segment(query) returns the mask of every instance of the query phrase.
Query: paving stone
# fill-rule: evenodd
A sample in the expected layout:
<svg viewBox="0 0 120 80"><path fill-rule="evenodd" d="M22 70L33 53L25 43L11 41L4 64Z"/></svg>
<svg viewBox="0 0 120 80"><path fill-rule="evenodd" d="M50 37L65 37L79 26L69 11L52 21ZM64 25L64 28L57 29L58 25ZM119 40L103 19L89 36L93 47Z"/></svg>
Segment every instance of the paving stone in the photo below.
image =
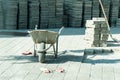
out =
<svg viewBox="0 0 120 80"><path fill-rule="evenodd" d="M106 47L107 45L106 41L108 40L108 34L109 36L108 32L108 28L106 24L106 22L104 18L92 18L92 20L87 20L86 23L85 38L88 42L89 40L89 45L90 43L91 47Z"/></svg>

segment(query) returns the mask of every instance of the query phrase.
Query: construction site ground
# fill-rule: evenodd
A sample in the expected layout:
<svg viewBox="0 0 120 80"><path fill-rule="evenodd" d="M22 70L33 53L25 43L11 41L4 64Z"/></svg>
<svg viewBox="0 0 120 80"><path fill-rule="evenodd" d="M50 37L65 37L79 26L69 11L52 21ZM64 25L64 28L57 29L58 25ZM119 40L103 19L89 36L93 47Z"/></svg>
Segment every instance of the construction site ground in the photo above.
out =
<svg viewBox="0 0 120 80"><path fill-rule="evenodd" d="M97 49L98 53L96 54L87 53L87 57L85 59L84 56L84 50L87 49L96 49L91 47L89 47L87 46L86 41L84 38L85 34L85 28L64 28L59 38L59 48L58 58L56 59L54 59L54 57L51 51L52 51L52 48L47 52L46 57L46 61L47 62L43 63L38 62L38 57L34 57L32 53L32 55L23 55L22 53L26 51L34 52L33 43L32 39L31 38L28 34L23 34L18 32L27 32L27 30L24 30L14 31L14 33L10 32L8 35L6 32L4 29L4 34L2 34L3 30L0 31L1 35L0 36L0 80L120 80L120 43L118 43L114 42L109 36L109 40L107 41L108 45L109 46L100 48L96 48ZM111 31L113 35L113 37L119 40L120 40L120 28L111 28ZM52 72L50 73L43 73L45 72L41 71L41 68L46 68L50 70ZM63 73L59 72L55 69L60 68L64 69L64 71ZM107 47L108 51L108 52L104 52L100 53L100 49L106 49ZM58 31L58 29L49 29L51 30ZM108 50L112 50L112 52L109 52L110 51ZM5 34L7 34L7 35L3 35ZM9 35L12 34L14 35Z"/></svg>

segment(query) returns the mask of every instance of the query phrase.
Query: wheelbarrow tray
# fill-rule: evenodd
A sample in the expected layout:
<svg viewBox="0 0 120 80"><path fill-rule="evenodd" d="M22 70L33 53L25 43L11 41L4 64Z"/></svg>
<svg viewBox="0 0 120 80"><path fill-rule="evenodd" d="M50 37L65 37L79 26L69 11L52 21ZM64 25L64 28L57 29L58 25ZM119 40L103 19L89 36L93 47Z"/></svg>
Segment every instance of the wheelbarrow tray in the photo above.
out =
<svg viewBox="0 0 120 80"><path fill-rule="evenodd" d="M32 30L34 31L29 31L30 36L31 36L34 43L34 55L35 57L37 53L38 57L39 55L38 60L43 63L44 61L45 63L45 55L47 50L52 46L53 46L54 54L56 56L57 56L57 52L58 48L57 50L58 46L57 48L58 44L58 40L57 42L58 38L58 33L53 31L43 30ZM45 44L49 44L51 45L47 48L46 48ZM56 43L56 50L54 44ZM38 44L40 44L39 47L38 49Z"/></svg>
<svg viewBox="0 0 120 80"><path fill-rule="evenodd" d="M43 30L32 30L34 31L30 31L30 35L32 38L34 43L37 43L35 44L40 43L53 44L55 43L58 35L58 33L53 31Z"/></svg>

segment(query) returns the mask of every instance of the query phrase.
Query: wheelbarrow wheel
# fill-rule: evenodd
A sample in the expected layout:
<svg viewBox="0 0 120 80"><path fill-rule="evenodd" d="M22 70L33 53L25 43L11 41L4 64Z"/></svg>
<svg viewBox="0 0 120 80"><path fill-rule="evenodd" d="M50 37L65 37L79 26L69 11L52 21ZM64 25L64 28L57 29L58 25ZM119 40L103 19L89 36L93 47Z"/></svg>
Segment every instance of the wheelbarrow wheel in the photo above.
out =
<svg viewBox="0 0 120 80"><path fill-rule="evenodd" d="M38 58L39 62L44 63L45 61L45 53L39 53Z"/></svg>
<svg viewBox="0 0 120 80"><path fill-rule="evenodd" d="M46 62L45 61L45 58L46 54L45 56L46 52L44 51L43 50L45 49L45 43L41 43L39 47L40 49L40 51L42 51L44 52L41 52L38 51L37 55L38 53L38 61L42 63Z"/></svg>
<svg viewBox="0 0 120 80"><path fill-rule="evenodd" d="M36 49L35 51L34 49L34 57L38 56L36 55L37 53Z"/></svg>
<svg viewBox="0 0 120 80"><path fill-rule="evenodd" d="M36 56L37 52L35 48L36 48L36 44L34 44L34 56L35 58L37 55Z"/></svg>

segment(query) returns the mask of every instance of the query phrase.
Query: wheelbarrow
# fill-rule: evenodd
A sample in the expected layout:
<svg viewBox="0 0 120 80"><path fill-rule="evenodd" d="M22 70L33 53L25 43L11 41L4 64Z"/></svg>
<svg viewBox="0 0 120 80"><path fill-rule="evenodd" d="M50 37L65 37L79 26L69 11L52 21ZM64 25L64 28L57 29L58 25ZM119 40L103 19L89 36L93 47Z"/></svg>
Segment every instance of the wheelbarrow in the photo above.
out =
<svg viewBox="0 0 120 80"><path fill-rule="evenodd" d="M61 32L64 27L63 27L61 28L60 28L59 32L52 31L48 30L39 30L35 29L37 30L28 31L30 35L31 36L34 43L34 56L38 56L38 61L42 63L46 62L45 61L45 57L48 49L50 49L52 46L53 48L55 58L57 58L58 52L58 39ZM49 45L50 46L46 47L47 43Z"/></svg>

